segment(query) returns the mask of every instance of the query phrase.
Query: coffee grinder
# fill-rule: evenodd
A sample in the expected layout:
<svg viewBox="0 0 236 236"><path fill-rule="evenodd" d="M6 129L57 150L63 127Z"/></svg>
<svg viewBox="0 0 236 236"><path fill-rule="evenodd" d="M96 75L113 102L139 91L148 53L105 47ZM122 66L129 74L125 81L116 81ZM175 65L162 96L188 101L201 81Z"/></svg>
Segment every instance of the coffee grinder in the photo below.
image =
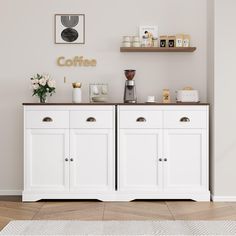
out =
<svg viewBox="0 0 236 236"><path fill-rule="evenodd" d="M127 81L126 79L124 94L124 103L136 103L137 101L136 90L135 85L135 81L133 79L135 75L136 71L137 70L125 70L125 74Z"/></svg>

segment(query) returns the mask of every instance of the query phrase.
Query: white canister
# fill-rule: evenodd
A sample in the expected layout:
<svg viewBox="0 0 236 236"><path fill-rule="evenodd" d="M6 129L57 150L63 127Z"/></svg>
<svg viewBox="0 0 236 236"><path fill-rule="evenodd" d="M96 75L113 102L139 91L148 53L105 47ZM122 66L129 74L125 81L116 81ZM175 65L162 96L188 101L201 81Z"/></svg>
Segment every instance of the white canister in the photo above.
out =
<svg viewBox="0 0 236 236"><path fill-rule="evenodd" d="M183 41L184 37L183 34L178 34L176 35L176 39L175 46L178 47L183 47Z"/></svg>
<svg viewBox="0 0 236 236"><path fill-rule="evenodd" d="M131 42L123 42L122 45L124 47L131 47Z"/></svg>
<svg viewBox="0 0 236 236"><path fill-rule="evenodd" d="M72 95L72 99L73 103L81 103L82 101L82 92L81 88L73 88Z"/></svg>
<svg viewBox="0 0 236 236"><path fill-rule="evenodd" d="M135 47L141 47L141 46L140 42L136 41L132 43L132 46Z"/></svg>
<svg viewBox="0 0 236 236"><path fill-rule="evenodd" d="M140 42L140 37L138 36L133 36L133 42Z"/></svg>
<svg viewBox="0 0 236 236"><path fill-rule="evenodd" d="M191 39L190 35L184 35L183 42L183 47L190 47L190 39Z"/></svg>
<svg viewBox="0 0 236 236"><path fill-rule="evenodd" d="M123 36L123 42L131 42L131 36Z"/></svg>
<svg viewBox="0 0 236 236"><path fill-rule="evenodd" d="M158 38L153 38L153 47L158 47Z"/></svg>
<svg viewBox="0 0 236 236"><path fill-rule="evenodd" d="M142 41L142 45L140 46L144 47L148 47L148 43L149 41L147 37L145 36L143 36Z"/></svg>

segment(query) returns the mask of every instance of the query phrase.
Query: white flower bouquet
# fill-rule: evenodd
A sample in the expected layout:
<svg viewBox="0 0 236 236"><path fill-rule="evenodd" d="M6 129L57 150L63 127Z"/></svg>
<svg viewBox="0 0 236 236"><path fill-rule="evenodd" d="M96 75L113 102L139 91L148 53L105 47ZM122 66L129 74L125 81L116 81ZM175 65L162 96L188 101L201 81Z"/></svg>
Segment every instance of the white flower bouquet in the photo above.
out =
<svg viewBox="0 0 236 236"><path fill-rule="evenodd" d="M55 93L56 86L56 82L49 76L51 75L46 74L40 75L38 74L32 78L31 79L31 83L33 91L33 95L31 96L38 96L40 100L41 103L45 103L48 95L52 96L53 93Z"/></svg>

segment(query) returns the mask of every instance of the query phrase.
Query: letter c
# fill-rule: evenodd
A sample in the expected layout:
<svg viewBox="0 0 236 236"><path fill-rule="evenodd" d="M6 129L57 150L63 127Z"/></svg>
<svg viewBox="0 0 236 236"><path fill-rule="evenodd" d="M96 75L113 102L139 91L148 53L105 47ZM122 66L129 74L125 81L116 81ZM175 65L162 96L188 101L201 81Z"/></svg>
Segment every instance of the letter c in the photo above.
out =
<svg viewBox="0 0 236 236"><path fill-rule="evenodd" d="M62 62L63 59L64 61L65 57L59 57L57 60L58 67L59 66L64 66L64 64Z"/></svg>

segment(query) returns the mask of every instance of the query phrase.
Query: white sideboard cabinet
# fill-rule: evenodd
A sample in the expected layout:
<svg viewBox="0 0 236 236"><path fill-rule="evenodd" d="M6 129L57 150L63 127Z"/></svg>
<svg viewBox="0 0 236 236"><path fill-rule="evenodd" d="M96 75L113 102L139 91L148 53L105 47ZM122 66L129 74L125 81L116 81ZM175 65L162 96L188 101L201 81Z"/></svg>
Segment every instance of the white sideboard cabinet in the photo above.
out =
<svg viewBox="0 0 236 236"><path fill-rule="evenodd" d="M25 139L24 172L24 184L23 201L34 201L42 199L97 199L106 200L115 192L115 141L115 106L55 106L39 105L37 106L25 106L24 112L25 116Z"/></svg>
<svg viewBox="0 0 236 236"><path fill-rule="evenodd" d="M127 195L127 198L134 199L138 198L141 199L191 199L201 201L207 201L210 199L208 174L209 170L208 137L208 106L191 106L177 105L149 106L120 106L118 110L119 121L118 156L118 188L121 193Z"/></svg>
<svg viewBox="0 0 236 236"><path fill-rule="evenodd" d="M79 105L71 104L47 104L43 105L25 104L24 109L24 182L23 201L36 201L42 199L98 199L104 201L128 201L136 199L191 199L199 201L210 201L208 164L209 160L208 149L208 105L133 105L111 104L97 105L83 104Z"/></svg>

